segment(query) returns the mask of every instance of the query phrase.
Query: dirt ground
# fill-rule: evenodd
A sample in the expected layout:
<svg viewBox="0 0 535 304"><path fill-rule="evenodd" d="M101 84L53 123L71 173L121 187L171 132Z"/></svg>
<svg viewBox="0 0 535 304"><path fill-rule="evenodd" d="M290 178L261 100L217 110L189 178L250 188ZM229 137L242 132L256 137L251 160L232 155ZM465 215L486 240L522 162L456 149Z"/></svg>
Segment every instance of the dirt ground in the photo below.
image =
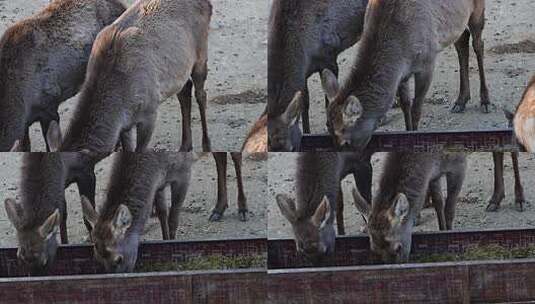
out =
<svg viewBox="0 0 535 304"><path fill-rule="evenodd" d="M531 185L535 184L535 156L526 153L522 154L519 161L522 181L527 202L524 212L517 212L514 207L514 177L510 157L506 156L504 175L506 196L501 205L501 209L497 212L486 212L485 208L493 190L493 165L491 153L473 153L468 156L468 163L466 177L456 210L456 216L454 222L454 229L459 230L525 227L535 228L535 188ZM275 195L279 193L288 193L295 197L295 169L297 153L270 153L268 168L269 173L268 182L269 186L268 211L268 238L284 238L291 237L292 233L290 225L280 212L275 200ZM346 234L353 235L360 233L360 229L364 222L354 205L351 190L355 185L353 178L349 177L343 181L344 203L344 215ZM422 224L416 228L416 231L438 231L438 226L435 211L430 208L422 212ZM385 153L379 153L373 156L374 179L372 193L375 193L378 181L382 171L382 163ZM445 184L442 191L446 195Z"/></svg>
<svg viewBox="0 0 535 304"><path fill-rule="evenodd" d="M472 100L468 103L466 112L461 114L450 114L450 109L458 96L459 88L458 58L453 45L439 54L435 70L433 84L427 96L420 125L422 130L469 129L486 129L506 126L506 120L503 114L502 107L514 109L519 101L530 77L535 73L535 32L533 14L535 10L535 1L529 0L486 0L487 9L486 13L487 21L484 33L485 48L486 52L485 65L491 100L495 106L490 114L483 114L479 107L479 81L476 57L472 49L470 56L470 73ZM326 133L325 120L324 97L318 75L315 75L309 79L311 102L311 113L310 117L312 133ZM350 69L358 50L358 44L339 56L339 64L341 68L341 83L344 80ZM405 128L403 117L400 109L395 109L390 111L387 119L388 123L382 130L401 130Z"/></svg>
<svg viewBox="0 0 535 304"><path fill-rule="evenodd" d="M239 220L236 201L237 191L235 173L229 156L228 182L229 206L221 222L211 223L208 218L216 202L217 178L215 163L211 155L204 155L192 168L192 176L189 190L180 215L180 222L177 233L177 240L244 238L266 237L267 216L265 211L267 188L267 162L244 160L243 165L243 173L244 185L248 201L249 215L249 221L244 223ZM0 247L16 245L16 232L7 218L3 204L4 200L10 196L19 199L20 171L22 153L0 153L0 202L2 202L0 209ZM73 185L66 190L66 196L68 208L68 230L70 243L78 243L86 241L88 234L82 221L81 208L77 187ZM97 177L97 209L104 201L106 196L109 177L114 156L110 156L98 164L96 169ZM145 229L144 239L161 239L161 229L157 218L151 218Z"/></svg>
<svg viewBox="0 0 535 304"><path fill-rule="evenodd" d="M264 0L211 0L214 8L209 39L209 72L206 87L209 101L207 113L209 133L211 138L213 151L239 151L249 129L264 109L266 100L267 70L267 41L268 3ZM157 125L151 144L154 148L174 151L179 149L181 136L181 125L180 106L175 96L160 105ZM0 0L0 35L13 23L34 13L47 4L49 0ZM195 151L201 151L201 127L198 109L195 101L192 113L193 142ZM60 106L61 126L65 131L76 105L76 96ZM31 130L32 151L41 151L45 149L40 129L36 124ZM122 0L131 5L135 0Z"/></svg>

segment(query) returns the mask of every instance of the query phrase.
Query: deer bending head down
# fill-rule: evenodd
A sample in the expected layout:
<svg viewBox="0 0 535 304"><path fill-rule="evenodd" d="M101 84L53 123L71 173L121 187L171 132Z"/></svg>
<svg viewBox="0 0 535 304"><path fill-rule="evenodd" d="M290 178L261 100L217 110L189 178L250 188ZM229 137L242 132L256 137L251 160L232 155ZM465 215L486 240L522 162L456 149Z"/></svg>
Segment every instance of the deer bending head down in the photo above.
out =
<svg viewBox="0 0 535 304"><path fill-rule="evenodd" d="M368 144L381 119L393 105L397 88L406 88L400 92L406 91L407 82L413 75L415 80L415 98L412 102L406 93L399 95L408 130L416 130L420 121L423 102L430 87L437 55L446 47L454 44L459 54L461 82L460 94L451 112L462 112L470 96L468 76L468 51L470 35L473 35L474 49L478 58L481 86L481 103L483 111L488 113L490 104L484 70L482 33L484 22L485 0L462 0L438 1L416 0L412 1L396 0L378 0L369 2L366 13L364 28L358 55L353 68L345 84L339 90L335 75L327 70L322 73L323 86L331 102L328 109L328 128L338 148L349 148L361 152Z"/></svg>
<svg viewBox="0 0 535 304"><path fill-rule="evenodd" d="M285 194L277 194L276 200L282 214L291 224L294 234L297 251L313 263L317 264L325 257L334 253L336 232L334 226L334 222L336 215L336 202L339 182L338 157L337 153L301 153L297 160L296 183L296 200Z"/></svg>

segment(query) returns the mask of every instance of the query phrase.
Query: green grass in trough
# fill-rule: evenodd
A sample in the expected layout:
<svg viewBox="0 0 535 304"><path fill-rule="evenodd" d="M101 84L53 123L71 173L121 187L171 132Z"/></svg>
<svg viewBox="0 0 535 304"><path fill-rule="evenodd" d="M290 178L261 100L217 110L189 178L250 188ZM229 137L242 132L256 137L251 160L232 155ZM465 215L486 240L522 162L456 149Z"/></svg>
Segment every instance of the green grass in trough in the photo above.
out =
<svg viewBox="0 0 535 304"><path fill-rule="evenodd" d="M417 255L411 256L411 262L416 263L450 262L463 261L486 260L503 260L518 259L535 258L535 246L531 246L518 248L508 248L497 245L486 245L484 246L473 246L469 247L462 253L445 253L439 254Z"/></svg>
<svg viewBox="0 0 535 304"><path fill-rule="evenodd" d="M183 262L175 262L175 261L146 264L139 263L136 267L135 272L153 272L176 271L208 270L248 269L251 268L267 268L267 260L265 255L253 255L251 256L238 256L240 257L218 256L195 257Z"/></svg>

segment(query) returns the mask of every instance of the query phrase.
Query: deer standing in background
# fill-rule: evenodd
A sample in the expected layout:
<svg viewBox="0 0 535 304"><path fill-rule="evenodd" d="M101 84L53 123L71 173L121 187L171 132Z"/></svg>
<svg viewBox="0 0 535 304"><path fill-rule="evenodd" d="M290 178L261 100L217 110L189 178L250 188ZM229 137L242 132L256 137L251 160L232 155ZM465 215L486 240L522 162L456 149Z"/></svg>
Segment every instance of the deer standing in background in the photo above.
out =
<svg viewBox="0 0 535 304"><path fill-rule="evenodd" d="M35 15L18 22L6 30L0 41L0 130L0 152L15 151L31 151L29 128L35 121L40 123L48 152L50 148L46 135L52 122L59 124L58 108L61 103L75 95L84 81L86 69L94 39L101 30L119 17L126 10L120 0L55 0Z"/></svg>

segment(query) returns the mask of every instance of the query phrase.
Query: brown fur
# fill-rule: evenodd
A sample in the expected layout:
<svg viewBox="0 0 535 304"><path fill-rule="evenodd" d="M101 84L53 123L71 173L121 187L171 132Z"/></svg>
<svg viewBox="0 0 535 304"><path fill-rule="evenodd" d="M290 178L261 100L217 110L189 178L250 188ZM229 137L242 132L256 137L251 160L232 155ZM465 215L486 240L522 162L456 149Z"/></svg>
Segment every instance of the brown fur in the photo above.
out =
<svg viewBox="0 0 535 304"><path fill-rule="evenodd" d="M516 110L516 113L514 119L514 125L515 133L518 139L528 152L535 153L535 76L533 76L528 85Z"/></svg>
<svg viewBox="0 0 535 304"><path fill-rule="evenodd" d="M187 1L157 0L141 0L128 9L115 23L102 31L96 39L89 62L87 80L84 84L78 106L61 148L62 151L78 151L86 149L90 151L112 152L121 137L122 142L134 128L137 132L136 152L147 150L154 128L159 104L173 95L177 95L181 104L183 117L183 140L181 151L191 151L191 134L190 119L192 82L195 87L195 95L201 111L201 118L203 129L203 150L210 150L205 112L206 106L206 94L204 87L207 71L207 41L209 24L212 12L212 6L208 0Z"/></svg>
<svg viewBox="0 0 535 304"><path fill-rule="evenodd" d="M107 197L98 215L92 207L84 203L84 217L90 221L94 227L92 234L98 259L108 271L123 272L132 272L137 256L137 251L141 235L143 234L145 224L150 215L154 203L162 228L163 239L175 239L179 213L179 211L186 196L191 174L191 166L194 161L194 155L190 153L170 153L166 152L136 153L124 152L117 155L113 167ZM171 187L172 204L169 210L165 201L164 191L167 186ZM127 222L118 221L118 210L124 210L128 213ZM120 228L117 227L117 223L126 225Z"/></svg>
<svg viewBox="0 0 535 304"><path fill-rule="evenodd" d="M260 153L265 155L268 151L268 123L267 114L263 114L259 119L253 126L249 132L244 143L242 147L242 153L244 153L246 158L250 155Z"/></svg>
<svg viewBox="0 0 535 304"><path fill-rule="evenodd" d="M103 27L113 22L126 9L119 0L56 0L48 5L40 12L8 28L0 40L0 109L0 151L9 151L17 140L21 142L22 150L31 151L28 133L29 126L35 122L40 121L44 136L51 121L59 121L57 110L60 103L76 94L84 79L87 63L94 38ZM50 150L46 139L47 150Z"/></svg>
<svg viewBox="0 0 535 304"><path fill-rule="evenodd" d="M384 262L398 262L407 261L410 252L412 228L423 205L429 188L434 202L440 229L443 230L452 228L456 201L462 187L466 166L466 155L459 153L389 153L385 161L377 193L374 197L371 211L368 206L368 202L355 192L355 201L358 209L367 219L368 228L372 251L381 256ZM440 182L441 176L446 176L448 184L448 194L445 205L442 199L442 193Z"/></svg>
<svg viewBox="0 0 535 304"><path fill-rule="evenodd" d="M309 98L307 80L312 74L320 72L324 69L329 69L336 73L338 72L337 57L341 52L355 44L358 40L362 31L367 0L275 0L272 5L269 26L268 51L268 103L266 108L269 118L270 151L285 151L298 150L298 143L300 136L297 124L298 116L302 115L303 129L304 133L310 133L309 112ZM292 111L292 117L286 117L285 112L298 91L302 92L297 111Z"/></svg>
<svg viewBox="0 0 535 304"><path fill-rule="evenodd" d="M481 83L481 99L484 109L488 111L488 92L484 75L483 58L483 44L481 37L484 21L484 0L429 1L425 0L406 1L402 0L376 0L369 3L366 14L364 30L355 64L347 80L329 107L328 114L329 129L339 146L350 145L355 149L364 149L373 132L378 126L380 120L391 107L398 87L405 88L400 100L408 129L417 130L420 117L422 104L431 82L436 57L441 50L457 41L457 46L461 64L461 91L457 103L459 111L463 109L466 102L469 98L467 45L470 34L474 35L474 48L478 55ZM406 94L407 82L414 74L416 83L415 98L412 103ZM355 111L358 107L363 108L363 112ZM465 30L470 27L470 32Z"/></svg>

